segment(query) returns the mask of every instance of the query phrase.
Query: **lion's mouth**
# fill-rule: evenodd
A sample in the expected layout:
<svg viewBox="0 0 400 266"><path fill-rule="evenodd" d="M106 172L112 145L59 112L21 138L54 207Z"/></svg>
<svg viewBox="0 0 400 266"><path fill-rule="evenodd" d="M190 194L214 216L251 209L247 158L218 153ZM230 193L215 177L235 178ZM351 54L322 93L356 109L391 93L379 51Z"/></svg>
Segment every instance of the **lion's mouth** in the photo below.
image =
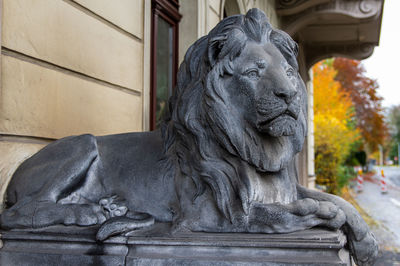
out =
<svg viewBox="0 0 400 266"><path fill-rule="evenodd" d="M297 127L297 123L296 122L298 117L298 113L296 113L288 109L287 110L271 118L266 119L257 123L257 129L261 132L266 133L274 137L289 136L294 134Z"/></svg>

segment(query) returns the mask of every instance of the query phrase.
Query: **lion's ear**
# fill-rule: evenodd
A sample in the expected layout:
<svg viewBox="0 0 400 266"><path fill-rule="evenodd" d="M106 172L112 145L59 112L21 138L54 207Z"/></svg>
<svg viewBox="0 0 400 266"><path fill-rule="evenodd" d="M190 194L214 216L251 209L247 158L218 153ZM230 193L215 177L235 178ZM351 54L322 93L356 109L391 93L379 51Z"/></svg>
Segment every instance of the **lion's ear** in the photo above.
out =
<svg viewBox="0 0 400 266"><path fill-rule="evenodd" d="M216 63L224 45L227 39L227 36L225 35L221 35L214 37L209 40L208 53L208 60L210 64L211 67L214 67L215 63Z"/></svg>

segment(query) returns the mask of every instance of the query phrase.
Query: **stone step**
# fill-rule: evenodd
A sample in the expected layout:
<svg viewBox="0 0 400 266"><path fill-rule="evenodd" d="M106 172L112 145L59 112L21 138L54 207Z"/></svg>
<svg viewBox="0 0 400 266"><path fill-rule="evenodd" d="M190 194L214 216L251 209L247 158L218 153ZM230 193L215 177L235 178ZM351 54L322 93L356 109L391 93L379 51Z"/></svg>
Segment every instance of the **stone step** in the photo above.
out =
<svg viewBox="0 0 400 266"><path fill-rule="evenodd" d="M287 234L255 234L233 233L188 233L171 236L159 234L159 236L144 236L114 237L102 243L98 243L94 239L93 231L81 229L75 235L43 231L35 232L7 231L1 232L1 239L3 246L0 250L0 265L141 265L350 265L349 253L344 247L346 239L342 232L319 229L313 229Z"/></svg>

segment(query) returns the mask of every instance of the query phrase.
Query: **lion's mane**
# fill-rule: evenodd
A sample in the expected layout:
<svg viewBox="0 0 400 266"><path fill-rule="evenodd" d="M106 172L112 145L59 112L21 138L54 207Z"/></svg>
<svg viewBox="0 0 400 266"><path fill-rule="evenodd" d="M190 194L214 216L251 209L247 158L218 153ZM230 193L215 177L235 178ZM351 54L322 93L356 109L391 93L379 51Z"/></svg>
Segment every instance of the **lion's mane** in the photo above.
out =
<svg viewBox="0 0 400 266"><path fill-rule="evenodd" d="M175 174L193 179L197 192L193 196L193 200L204 192L206 185L210 188L220 211L227 219L232 220L237 207L247 213L249 198L248 190L249 182L240 172L239 165L233 161L239 158L253 166L259 171L270 171L270 158L266 155L265 148L256 132L247 125L240 119L233 119L235 110L235 106L230 106L227 93L220 81L222 76L232 74L233 60L239 56L248 40L260 42L270 42L274 44L294 69L298 69L296 58L297 54L297 45L286 33L272 28L264 14L256 9L251 9L246 16L238 15L229 17L220 22L208 35L201 38L189 48L179 69L176 88L169 102L169 111L166 116L162 129L165 145L165 149L175 167ZM301 126L299 136L291 137L295 154L301 150L306 132L305 123L306 103L302 102Z"/></svg>

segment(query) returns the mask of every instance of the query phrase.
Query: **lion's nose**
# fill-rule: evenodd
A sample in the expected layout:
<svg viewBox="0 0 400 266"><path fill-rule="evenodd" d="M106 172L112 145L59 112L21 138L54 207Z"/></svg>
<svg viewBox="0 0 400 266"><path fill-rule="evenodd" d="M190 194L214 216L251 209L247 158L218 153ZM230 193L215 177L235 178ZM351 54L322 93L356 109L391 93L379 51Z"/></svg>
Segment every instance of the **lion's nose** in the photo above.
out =
<svg viewBox="0 0 400 266"><path fill-rule="evenodd" d="M283 99L288 104L291 102L297 93L297 92L293 87L289 86L288 87L280 88L276 89L274 92L275 95Z"/></svg>

